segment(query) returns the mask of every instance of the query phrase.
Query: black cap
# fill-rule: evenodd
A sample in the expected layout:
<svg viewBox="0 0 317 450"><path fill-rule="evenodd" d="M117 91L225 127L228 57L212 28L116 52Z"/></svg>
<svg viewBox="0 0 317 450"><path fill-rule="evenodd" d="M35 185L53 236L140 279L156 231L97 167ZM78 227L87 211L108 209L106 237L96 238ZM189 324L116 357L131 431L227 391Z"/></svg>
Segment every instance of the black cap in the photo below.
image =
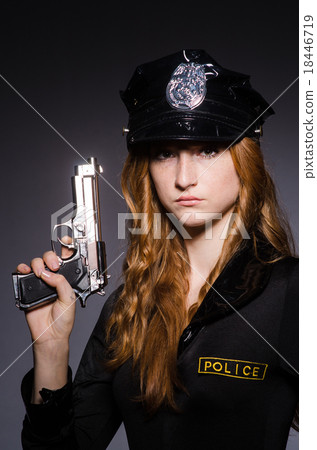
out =
<svg viewBox="0 0 317 450"><path fill-rule="evenodd" d="M164 140L232 141L236 142L246 136L258 139L262 133L262 125L267 117L275 113L261 95L251 87L248 75L226 69L220 65L203 50L189 50L180 51L176 53L151 62L146 63L137 67L125 91L120 92L121 97L129 113L129 118L127 140L128 147L137 143Z"/></svg>

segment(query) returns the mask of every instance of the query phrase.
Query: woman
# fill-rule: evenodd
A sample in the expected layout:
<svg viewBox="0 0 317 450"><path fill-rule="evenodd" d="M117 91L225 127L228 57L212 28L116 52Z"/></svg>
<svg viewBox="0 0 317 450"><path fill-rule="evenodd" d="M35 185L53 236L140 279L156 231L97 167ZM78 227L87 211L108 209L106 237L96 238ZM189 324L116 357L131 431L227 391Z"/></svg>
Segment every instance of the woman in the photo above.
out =
<svg viewBox="0 0 317 450"><path fill-rule="evenodd" d="M27 320L34 340L58 317L62 315L34 344L34 368L23 379L22 392L27 410L22 437L24 448L70 449L104 449L123 420L131 449L190 449L202 447L216 449L284 449L297 402L297 260L294 256L290 232L279 211L273 183L265 168L259 143L263 122L273 111L266 102L250 85L248 76L223 68L202 50L185 50L138 67L127 88L121 95L129 113L127 141L129 152L122 174L122 189L131 212L146 215L142 233L130 235L130 242L123 269L124 282L108 299L88 343L73 383L68 361L69 338L74 322L74 294L68 282L58 273L58 261L55 253L49 252L31 261L31 268L21 263L17 269L24 274L32 270L58 292L58 301L27 313Z"/></svg>

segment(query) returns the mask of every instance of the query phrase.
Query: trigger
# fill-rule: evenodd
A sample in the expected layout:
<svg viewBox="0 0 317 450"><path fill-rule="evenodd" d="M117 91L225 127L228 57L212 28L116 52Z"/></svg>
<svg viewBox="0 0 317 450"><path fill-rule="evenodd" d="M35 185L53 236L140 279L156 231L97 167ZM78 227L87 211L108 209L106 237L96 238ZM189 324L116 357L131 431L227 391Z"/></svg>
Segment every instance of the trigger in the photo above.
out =
<svg viewBox="0 0 317 450"><path fill-rule="evenodd" d="M60 258L57 254L59 264L61 268L64 264L64 260L63 262L62 258Z"/></svg>

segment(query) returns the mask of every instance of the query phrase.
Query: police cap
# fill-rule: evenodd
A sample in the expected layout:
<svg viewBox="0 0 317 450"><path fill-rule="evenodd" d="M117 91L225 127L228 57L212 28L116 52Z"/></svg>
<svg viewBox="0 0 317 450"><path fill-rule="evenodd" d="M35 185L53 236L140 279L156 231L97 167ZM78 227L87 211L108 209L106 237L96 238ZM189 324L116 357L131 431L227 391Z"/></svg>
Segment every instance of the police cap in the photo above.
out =
<svg viewBox="0 0 317 450"><path fill-rule="evenodd" d="M197 49L187 49L137 67L125 91L120 91L121 97L129 113L128 129L124 129L127 133L127 141L128 147L138 143L165 140L229 141L236 142L246 136L251 138L258 139L262 133L262 125L268 116L274 114L273 110L262 96L251 87L249 75L225 69L203 50Z"/></svg>

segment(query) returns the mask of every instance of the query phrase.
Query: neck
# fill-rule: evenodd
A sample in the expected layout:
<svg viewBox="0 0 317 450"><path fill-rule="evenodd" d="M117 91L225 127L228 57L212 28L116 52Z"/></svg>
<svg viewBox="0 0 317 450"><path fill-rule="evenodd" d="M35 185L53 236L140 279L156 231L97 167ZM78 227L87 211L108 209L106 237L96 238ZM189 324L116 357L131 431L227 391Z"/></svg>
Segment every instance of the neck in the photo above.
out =
<svg viewBox="0 0 317 450"><path fill-rule="evenodd" d="M191 280L195 285L199 284L203 285L209 274L217 262L220 256L224 242L224 230L232 212L233 209L225 213L221 219L213 221L210 227L193 227L186 229L192 239L185 239L185 243L191 267Z"/></svg>

